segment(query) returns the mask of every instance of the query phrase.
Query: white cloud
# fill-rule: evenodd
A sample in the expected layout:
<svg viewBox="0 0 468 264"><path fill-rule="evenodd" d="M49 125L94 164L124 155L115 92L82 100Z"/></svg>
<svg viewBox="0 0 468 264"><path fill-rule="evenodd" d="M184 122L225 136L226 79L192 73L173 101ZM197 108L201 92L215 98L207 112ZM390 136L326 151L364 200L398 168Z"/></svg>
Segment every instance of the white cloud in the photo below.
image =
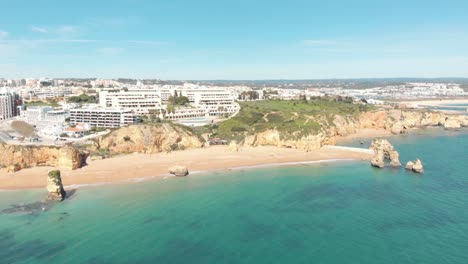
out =
<svg viewBox="0 0 468 264"><path fill-rule="evenodd" d="M6 31L1 31L0 29L0 39L4 39L4 38L8 37L9 33Z"/></svg>
<svg viewBox="0 0 468 264"><path fill-rule="evenodd" d="M47 28L43 27L35 26L31 26L31 31L39 33L47 33L50 31Z"/></svg>
<svg viewBox="0 0 468 264"><path fill-rule="evenodd" d="M97 49L98 52L105 55L117 55L122 53L126 50L125 49L116 47L103 47L105 48L101 48Z"/></svg>
<svg viewBox="0 0 468 264"><path fill-rule="evenodd" d="M76 33L79 29L79 27L75 26L67 25L64 25L60 26L54 31L58 34L65 34Z"/></svg>

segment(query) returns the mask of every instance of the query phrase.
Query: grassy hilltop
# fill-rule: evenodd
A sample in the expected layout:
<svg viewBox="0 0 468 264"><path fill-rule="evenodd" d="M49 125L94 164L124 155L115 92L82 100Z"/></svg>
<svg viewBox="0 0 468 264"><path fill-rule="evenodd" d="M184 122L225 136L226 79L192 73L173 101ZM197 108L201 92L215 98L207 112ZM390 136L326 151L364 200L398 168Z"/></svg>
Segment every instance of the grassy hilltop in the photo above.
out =
<svg viewBox="0 0 468 264"><path fill-rule="evenodd" d="M277 129L285 137L297 138L311 134L317 134L320 130L322 125L316 120L325 118L329 122L333 120L334 115L355 115L363 111L369 110L369 106L354 104L348 99L334 99L318 99L306 101L304 100L290 100L292 101L278 100L257 101L249 102L240 102L241 109L238 115L215 126L212 136L219 137L225 139L241 139L247 135L265 131L271 129Z"/></svg>

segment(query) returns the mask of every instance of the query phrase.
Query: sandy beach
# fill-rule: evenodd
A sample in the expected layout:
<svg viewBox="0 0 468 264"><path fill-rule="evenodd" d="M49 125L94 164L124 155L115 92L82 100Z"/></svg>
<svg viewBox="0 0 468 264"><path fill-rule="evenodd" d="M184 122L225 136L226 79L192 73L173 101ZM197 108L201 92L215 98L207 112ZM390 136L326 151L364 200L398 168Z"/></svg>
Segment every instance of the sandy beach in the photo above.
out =
<svg viewBox="0 0 468 264"><path fill-rule="evenodd" d="M271 146L253 147L244 147L238 152L229 152L226 146L213 146L208 148L194 149L169 153L145 154L131 154L114 157L109 159L89 161L88 166L75 170L61 169L64 185L70 189L82 185L109 183L122 183L150 178L162 178L168 176L168 167L175 165L186 165L190 171L209 171L243 167L267 165L341 159L352 159L361 160L370 158L370 154L340 149L335 149L326 147L312 152L306 152L301 150L275 147ZM0 189L6 190L36 188L45 188L47 171L54 169L53 167L37 167L22 170L13 174L6 173L6 169L0 170Z"/></svg>
<svg viewBox="0 0 468 264"><path fill-rule="evenodd" d="M414 104L418 104L422 106L437 106L455 104L468 104L468 99L441 99L437 100L420 100L410 101L400 102L403 103Z"/></svg>

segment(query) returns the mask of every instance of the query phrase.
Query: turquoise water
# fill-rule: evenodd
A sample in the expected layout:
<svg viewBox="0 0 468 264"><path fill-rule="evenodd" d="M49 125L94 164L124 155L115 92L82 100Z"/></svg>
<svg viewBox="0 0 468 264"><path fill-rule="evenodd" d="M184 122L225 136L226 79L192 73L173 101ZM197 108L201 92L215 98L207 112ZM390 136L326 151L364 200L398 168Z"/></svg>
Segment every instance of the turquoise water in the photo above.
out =
<svg viewBox="0 0 468 264"><path fill-rule="evenodd" d="M70 199L45 212L0 214L0 263L412 263L468 263L468 247L468 137L467 133L436 130L423 130L414 135L390 138L400 152L402 162L419 157L425 164L426 173L420 176L398 169L373 169L365 162L348 162L255 169L204 174L124 185L81 188ZM0 192L0 211L11 204L41 200L45 192L39 190L23 192ZM359 145L358 141L348 145Z"/></svg>

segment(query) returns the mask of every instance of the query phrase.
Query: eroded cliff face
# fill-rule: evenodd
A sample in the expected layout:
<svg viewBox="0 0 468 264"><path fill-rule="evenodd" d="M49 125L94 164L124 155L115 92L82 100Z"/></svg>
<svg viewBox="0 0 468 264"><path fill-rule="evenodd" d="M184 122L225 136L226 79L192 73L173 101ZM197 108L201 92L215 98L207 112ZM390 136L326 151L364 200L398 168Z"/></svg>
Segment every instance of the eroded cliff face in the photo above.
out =
<svg viewBox="0 0 468 264"><path fill-rule="evenodd" d="M270 145L275 146L301 149L307 151L317 149L325 145L335 145L337 137L350 135L356 133L361 129L369 128L387 130L394 134L401 134L406 133L408 129L425 127L430 126L441 126L447 129L453 129L468 126L468 117L461 115L453 115L436 112L408 111L393 109L368 112L364 112L356 116L345 116L335 115L332 119L318 116L314 119L321 125L320 131L314 135L310 135L294 138L290 135L286 135L276 130L269 130L252 135L246 137L244 144L250 146Z"/></svg>
<svg viewBox="0 0 468 264"><path fill-rule="evenodd" d="M252 135L245 138L244 144L250 146L263 146L268 145L280 147L301 149L307 151L309 151L320 148L324 143L325 138L324 134L320 133L315 135L310 135L306 136L296 139L289 139L285 137L282 137L280 132L276 130L268 130L263 132Z"/></svg>
<svg viewBox="0 0 468 264"><path fill-rule="evenodd" d="M130 153L134 152L147 153L154 153L166 151L179 150L195 148L201 148L204 144L203 140L193 133L187 128L167 123L155 125L134 125L118 129L112 132L108 135L102 138L97 141L97 148L100 150L108 150L112 153Z"/></svg>
<svg viewBox="0 0 468 264"><path fill-rule="evenodd" d="M71 146L60 147L42 146L24 146L0 144L0 166L9 167L14 166L18 168L25 168L39 166L47 166L75 169L82 167L86 162L86 158L88 157L89 153L77 149Z"/></svg>

